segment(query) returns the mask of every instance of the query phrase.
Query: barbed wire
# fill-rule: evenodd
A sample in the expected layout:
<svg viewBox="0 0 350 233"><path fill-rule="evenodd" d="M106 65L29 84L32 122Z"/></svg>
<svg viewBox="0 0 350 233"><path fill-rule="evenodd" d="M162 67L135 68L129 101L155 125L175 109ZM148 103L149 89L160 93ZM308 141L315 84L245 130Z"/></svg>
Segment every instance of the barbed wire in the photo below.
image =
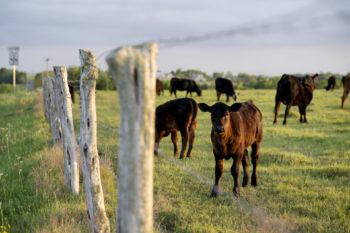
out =
<svg viewBox="0 0 350 233"><path fill-rule="evenodd" d="M285 14L269 17L262 20L257 21L249 22L244 25L232 27L224 30L214 31L202 34L185 36L183 37L178 37L164 38L147 41L150 42L154 42L158 44L161 50L172 48L177 46L181 46L193 43L198 43L210 40L219 39L238 36L241 35L247 35L251 36L255 35L264 34L284 32L290 32L297 29L297 25L303 22L303 26L312 26L314 30L314 28L318 26L321 19L327 15L318 16L314 12L314 8L312 3L308 5L297 9ZM109 52L113 51L115 49L109 49L104 51L97 56L97 60L101 59L105 55ZM328 15L333 15L330 13Z"/></svg>

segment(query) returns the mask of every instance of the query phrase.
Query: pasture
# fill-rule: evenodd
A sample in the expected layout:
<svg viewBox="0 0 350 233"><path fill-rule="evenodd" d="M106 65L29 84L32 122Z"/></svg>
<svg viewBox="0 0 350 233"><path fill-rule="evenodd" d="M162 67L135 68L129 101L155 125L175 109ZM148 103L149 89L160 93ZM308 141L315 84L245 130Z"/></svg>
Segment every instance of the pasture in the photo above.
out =
<svg viewBox="0 0 350 233"><path fill-rule="evenodd" d="M263 113L264 138L261 147L261 157L257 172L260 185L256 188L249 187L241 188L241 196L238 200L232 197L233 180L230 171L232 161L224 161L224 172L220 185L222 195L216 198L210 198L210 193L214 178L214 160L210 138L211 123L209 113L199 112L197 130L191 159L174 159L170 136L162 140L159 149L160 155L154 159L154 191L155 231L160 232L350 232L350 103L346 102L344 110L340 109L341 89L330 92L319 90L314 91L314 98L307 110L308 124L299 124L299 113L297 107L292 107L286 127L282 125L284 105L281 106L277 125L272 125L275 90L238 90L238 102L252 99ZM40 99L37 93L18 92L15 97L11 94L0 94L1 119L0 126L0 226L11 225L11 232L71 232L88 231L84 193L74 198L63 186L62 155L58 148L50 148L51 144L48 126L43 116ZM108 217L115 232L116 185L115 178L117 155L119 115L119 107L116 91L97 91L98 148L101 159L101 172ZM214 90L204 90L201 97L194 96L195 101L210 104L216 103L216 94ZM75 129L79 129L79 104L74 104ZM164 96L157 97L157 106L170 99L169 92L165 91ZM184 92L179 92L177 97L184 97Z"/></svg>

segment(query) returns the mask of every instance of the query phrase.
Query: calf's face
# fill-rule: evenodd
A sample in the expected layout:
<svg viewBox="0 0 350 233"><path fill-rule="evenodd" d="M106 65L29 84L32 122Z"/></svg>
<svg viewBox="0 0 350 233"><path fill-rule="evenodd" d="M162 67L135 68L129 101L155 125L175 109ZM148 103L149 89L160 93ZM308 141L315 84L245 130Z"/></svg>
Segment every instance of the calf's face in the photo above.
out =
<svg viewBox="0 0 350 233"><path fill-rule="evenodd" d="M304 85L306 86L312 91L316 88L315 81L315 80L318 76L318 74L316 74L312 76L307 75L303 80Z"/></svg>
<svg viewBox="0 0 350 233"><path fill-rule="evenodd" d="M202 112L210 112L211 114L211 119L213 131L217 134L223 134L230 126L230 112L238 111L241 105L240 103L236 103L231 106L227 106L226 104L220 102L208 107L208 105L204 103L199 103L198 106Z"/></svg>

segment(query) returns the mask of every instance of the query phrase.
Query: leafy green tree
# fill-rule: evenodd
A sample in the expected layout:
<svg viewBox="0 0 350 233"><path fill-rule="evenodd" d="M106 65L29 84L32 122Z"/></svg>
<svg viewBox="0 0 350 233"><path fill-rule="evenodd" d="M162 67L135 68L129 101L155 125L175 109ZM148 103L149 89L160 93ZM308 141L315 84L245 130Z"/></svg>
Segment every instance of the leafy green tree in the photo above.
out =
<svg viewBox="0 0 350 233"><path fill-rule="evenodd" d="M13 73L12 69L0 68L0 83L5 84L11 84L13 81ZM16 83L19 84L25 84L27 79L27 74L24 72L17 70L16 73Z"/></svg>

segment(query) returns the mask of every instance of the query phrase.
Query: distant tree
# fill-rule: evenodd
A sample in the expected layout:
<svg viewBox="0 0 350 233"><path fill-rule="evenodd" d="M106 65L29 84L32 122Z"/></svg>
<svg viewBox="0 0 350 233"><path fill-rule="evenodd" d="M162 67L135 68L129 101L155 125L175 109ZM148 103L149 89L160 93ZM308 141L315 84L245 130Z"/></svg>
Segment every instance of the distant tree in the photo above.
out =
<svg viewBox="0 0 350 233"><path fill-rule="evenodd" d="M42 79L45 77L53 77L53 71L44 71L40 72L36 74L35 73L34 82L35 88L43 87L42 86Z"/></svg>
<svg viewBox="0 0 350 233"><path fill-rule="evenodd" d="M233 81L235 80L235 76L232 74L233 73L229 71L227 72L226 73L223 77L225 77L225 78L230 80Z"/></svg>
<svg viewBox="0 0 350 233"><path fill-rule="evenodd" d="M99 90L115 90L116 88L116 87L112 79L111 74L107 71L99 70L99 76L96 82L96 89Z"/></svg>
<svg viewBox="0 0 350 233"><path fill-rule="evenodd" d="M68 80L73 81L75 81L79 82L80 78L81 70L81 68L77 66L71 66L67 68L68 78Z"/></svg>
<svg viewBox="0 0 350 233"><path fill-rule="evenodd" d="M224 72L214 72L212 76L214 80L215 79L219 77L224 77Z"/></svg>
<svg viewBox="0 0 350 233"><path fill-rule="evenodd" d="M13 73L12 69L0 68L0 83L5 84L11 84L13 81ZM16 73L16 83L19 84L25 84L27 79L27 74L24 72L17 70Z"/></svg>

